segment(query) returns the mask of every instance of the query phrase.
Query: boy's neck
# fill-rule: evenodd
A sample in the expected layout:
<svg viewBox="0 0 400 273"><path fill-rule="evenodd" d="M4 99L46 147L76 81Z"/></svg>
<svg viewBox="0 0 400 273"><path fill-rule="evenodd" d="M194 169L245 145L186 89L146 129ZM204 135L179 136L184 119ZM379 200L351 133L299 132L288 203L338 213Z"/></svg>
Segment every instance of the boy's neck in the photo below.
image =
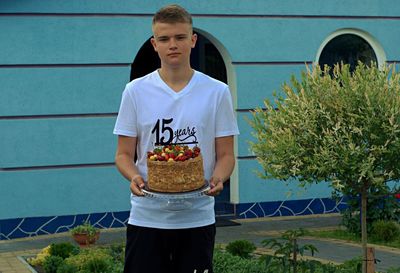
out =
<svg viewBox="0 0 400 273"><path fill-rule="evenodd" d="M176 92L180 91L188 84L192 77L194 73L194 71L190 66L188 67L179 69L178 67L177 69L171 68L161 67L158 72L163 81L172 89Z"/></svg>

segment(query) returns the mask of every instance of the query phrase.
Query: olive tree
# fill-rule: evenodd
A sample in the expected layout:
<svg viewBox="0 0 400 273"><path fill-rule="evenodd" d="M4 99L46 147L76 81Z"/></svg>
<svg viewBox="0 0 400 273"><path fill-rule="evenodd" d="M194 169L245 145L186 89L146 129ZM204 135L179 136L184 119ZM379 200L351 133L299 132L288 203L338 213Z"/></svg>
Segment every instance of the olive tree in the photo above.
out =
<svg viewBox="0 0 400 273"><path fill-rule="evenodd" d="M400 177L400 76L391 65L386 65L378 69L375 64L367 65L360 63L352 73L347 65L337 65L331 70L326 65L323 71L318 66L306 67L298 81L293 75L290 83L282 86L282 95L276 95L273 102L265 100L265 109L255 109L250 123L257 141L249 143L264 171L263 178L277 178L289 182L295 180L303 186L311 183L328 182L334 189L344 192L347 188L357 192L361 197L361 230L364 262L363 269L366 273L367 241L366 218L368 191L370 188L383 186L390 181L396 183Z"/></svg>

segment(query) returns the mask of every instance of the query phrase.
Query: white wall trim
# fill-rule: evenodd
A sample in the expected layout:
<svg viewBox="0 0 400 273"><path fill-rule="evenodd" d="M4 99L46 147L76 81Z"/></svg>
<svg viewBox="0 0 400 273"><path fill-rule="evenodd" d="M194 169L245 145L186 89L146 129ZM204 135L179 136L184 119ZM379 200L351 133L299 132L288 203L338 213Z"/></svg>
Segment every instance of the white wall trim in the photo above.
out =
<svg viewBox="0 0 400 273"><path fill-rule="evenodd" d="M232 59L228 51L222 43L216 38L211 34L201 29L195 28L194 27L194 31L197 32L208 39L217 49L221 55L223 59L227 72L227 79L230 91L232 96L233 104L234 109L237 109L237 87L236 74L232 63ZM235 204L239 203L239 185L238 162L236 162L234 170L230 178L230 202ZM237 136L235 136L234 147L235 156L238 154L238 141Z"/></svg>

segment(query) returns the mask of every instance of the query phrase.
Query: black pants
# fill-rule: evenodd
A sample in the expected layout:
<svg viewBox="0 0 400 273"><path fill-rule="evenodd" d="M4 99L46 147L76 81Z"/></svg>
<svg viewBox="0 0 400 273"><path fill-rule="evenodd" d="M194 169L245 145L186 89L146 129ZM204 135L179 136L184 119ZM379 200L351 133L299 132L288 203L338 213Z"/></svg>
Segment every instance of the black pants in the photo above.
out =
<svg viewBox="0 0 400 273"><path fill-rule="evenodd" d="M208 226L185 229L172 229L174 230L150 228L128 225L127 230L126 252L124 273L213 273L212 264L216 228L214 224Z"/></svg>

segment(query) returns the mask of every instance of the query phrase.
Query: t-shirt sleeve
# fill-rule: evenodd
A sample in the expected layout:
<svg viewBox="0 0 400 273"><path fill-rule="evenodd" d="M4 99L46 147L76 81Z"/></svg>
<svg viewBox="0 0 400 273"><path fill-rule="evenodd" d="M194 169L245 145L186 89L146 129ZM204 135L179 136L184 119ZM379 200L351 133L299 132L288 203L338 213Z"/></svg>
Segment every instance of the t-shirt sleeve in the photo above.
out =
<svg viewBox="0 0 400 273"><path fill-rule="evenodd" d="M117 135L121 135L133 137L137 136L136 110L136 106L127 88L126 87L123 93L119 111L118 114L113 133Z"/></svg>
<svg viewBox="0 0 400 273"><path fill-rule="evenodd" d="M223 93L219 105L217 109L216 122L216 137L221 137L234 135L238 135L239 133L237 122L233 107L231 94L230 93L229 88L226 88Z"/></svg>

